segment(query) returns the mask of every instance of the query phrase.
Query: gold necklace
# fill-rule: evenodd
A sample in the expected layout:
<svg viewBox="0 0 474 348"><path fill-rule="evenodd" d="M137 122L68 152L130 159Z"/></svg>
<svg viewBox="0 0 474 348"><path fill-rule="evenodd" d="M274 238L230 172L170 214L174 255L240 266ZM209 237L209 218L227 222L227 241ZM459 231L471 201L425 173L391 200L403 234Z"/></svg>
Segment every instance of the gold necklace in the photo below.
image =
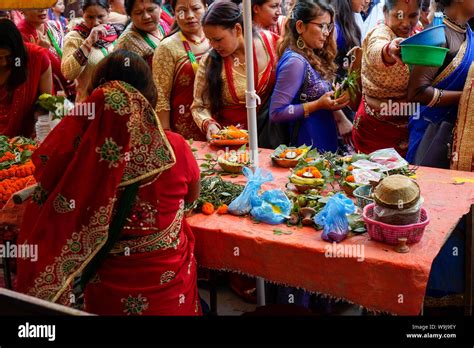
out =
<svg viewBox="0 0 474 348"><path fill-rule="evenodd" d="M190 42L195 45L197 46L203 43L207 38L204 36L203 38L196 40L189 39L184 33L183 34L188 42Z"/></svg>
<svg viewBox="0 0 474 348"><path fill-rule="evenodd" d="M444 19L444 23L449 27L455 31L461 33L466 33L467 31L467 24L465 25L461 25L457 23L453 20L447 16L445 14Z"/></svg>

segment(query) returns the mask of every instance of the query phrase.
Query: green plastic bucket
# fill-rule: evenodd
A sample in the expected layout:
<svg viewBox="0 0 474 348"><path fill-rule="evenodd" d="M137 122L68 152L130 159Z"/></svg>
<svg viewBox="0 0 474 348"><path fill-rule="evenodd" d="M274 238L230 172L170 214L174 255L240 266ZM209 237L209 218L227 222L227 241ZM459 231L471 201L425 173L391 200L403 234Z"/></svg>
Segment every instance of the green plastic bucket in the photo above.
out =
<svg viewBox="0 0 474 348"><path fill-rule="evenodd" d="M438 67L442 66L445 59L447 53L449 49L441 47L421 45L410 45L401 45L401 52L402 60L405 64Z"/></svg>

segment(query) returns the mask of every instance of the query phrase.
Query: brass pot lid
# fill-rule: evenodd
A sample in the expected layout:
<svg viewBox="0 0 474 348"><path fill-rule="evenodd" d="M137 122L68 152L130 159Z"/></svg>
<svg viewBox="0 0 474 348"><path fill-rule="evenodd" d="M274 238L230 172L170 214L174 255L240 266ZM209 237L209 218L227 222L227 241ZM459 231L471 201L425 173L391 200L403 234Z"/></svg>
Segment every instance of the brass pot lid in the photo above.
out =
<svg viewBox="0 0 474 348"><path fill-rule="evenodd" d="M416 204L420 197L420 189L415 180L399 174L385 177L375 189L373 196L376 203L381 206L389 208L402 210L410 208Z"/></svg>

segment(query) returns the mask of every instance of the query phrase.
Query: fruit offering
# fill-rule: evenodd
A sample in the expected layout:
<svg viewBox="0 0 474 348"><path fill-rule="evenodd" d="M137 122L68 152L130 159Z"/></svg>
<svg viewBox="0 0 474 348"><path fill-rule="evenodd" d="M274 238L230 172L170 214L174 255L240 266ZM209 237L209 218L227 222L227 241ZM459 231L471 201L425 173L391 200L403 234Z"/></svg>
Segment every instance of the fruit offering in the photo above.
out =
<svg viewBox="0 0 474 348"><path fill-rule="evenodd" d="M222 156L218 157L218 163L222 169L226 172L231 173L242 173L242 168L250 164L248 152L244 150L242 151L240 150L236 152L234 151L227 152Z"/></svg>
<svg viewBox="0 0 474 348"><path fill-rule="evenodd" d="M303 192L311 189L318 188L324 188L326 180L324 179L329 175L326 171L324 159L319 159L312 162L308 163L304 161L300 163L297 167L295 167L290 177L289 176L289 181L296 187L298 191Z"/></svg>
<svg viewBox="0 0 474 348"><path fill-rule="evenodd" d="M272 162L276 165L286 168L295 167L300 160L304 158L310 149L311 148L304 145L298 148L294 147L288 147L284 145L281 145L275 149L271 156Z"/></svg>
<svg viewBox="0 0 474 348"><path fill-rule="evenodd" d="M220 130L217 134L213 134L211 144L223 146L228 145L242 145L248 143L248 130L241 129L235 126L229 126Z"/></svg>

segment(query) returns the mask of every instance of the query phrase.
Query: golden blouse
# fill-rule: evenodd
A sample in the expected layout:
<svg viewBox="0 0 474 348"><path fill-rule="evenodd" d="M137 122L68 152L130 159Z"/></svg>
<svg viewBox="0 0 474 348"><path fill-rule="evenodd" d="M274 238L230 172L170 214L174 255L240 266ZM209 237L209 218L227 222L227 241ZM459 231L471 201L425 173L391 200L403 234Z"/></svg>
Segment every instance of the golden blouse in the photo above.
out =
<svg viewBox="0 0 474 348"><path fill-rule="evenodd" d="M362 67L361 71L362 81L362 90L364 95L379 99L386 99L390 98L403 99L407 97L407 92L410 73L408 66L400 62L390 65L383 62L382 53L384 46L397 37L395 33L385 24L380 24L371 31L364 40L362 46Z"/></svg>
<svg viewBox="0 0 474 348"><path fill-rule="evenodd" d="M178 71L182 63L189 60L187 53L180 38L180 31L166 38L160 43L155 51L153 59L153 76L157 90L158 98L156 108L156 112L165 111L170 111L171 108L170 101L171 94L177 78L184 79L189 79L189 83L186 81L180 81L182 86L189 85L189 88L194 88L193 84L189 77L178 74ZM197 60L199 60L201 55L210 48L207 40L200 44L194 52Z"/></svg>
<svg viewBox="0 0 474 348"><path fill-rule="evenodd" d="M196 76L194 86L194 100L191 109L194 120L200 129L205 133L207 129L204 129L205 121L213 119L210 109L211 104L208 98L207 89L206 72L206 63L209 56L209 52L202 57ZM245 93L246 89L246 76L232 68L232 74L237 97L239 101L239 105L246 105L246 97ZM223 89L222 94L224 106L230 106L235 104L230 91L224 67L223 67L221 75ZM259 71L259 82L261 76L264 71ZM267 59L269 59L269 55L267 51Z"/></svg>
<svg viewBox="0 0 474 348"><path fill-rule="evenodd" d="M142 57L146 58L154 54L154 48L151 47L133 25L132 25L126 29L119 38L115 50L124 49L136 53ZM163 38L160 31L158 38L153 35L146 34L149 39L157 46Z"/></svg>
<svg viewBox="0 0 474 348"><path fill-rule="evenodd" d="M61 64L61 70L65 78L69 80L76 80L76 93L77 91L76 101L79 102L83 101L87 96L87 90L96 65L106 56L100 48L92 47L90 51L83 51L80 49L85 40L77 31L71 31L66 36L64 40L63 52L63 56ZM114 50L114 45L109 45L106 49L107 54L110 54ZM82 55L84 58L83 62L77 57ZM82 54L78 55L78 50L81 50Z"/></svg>

